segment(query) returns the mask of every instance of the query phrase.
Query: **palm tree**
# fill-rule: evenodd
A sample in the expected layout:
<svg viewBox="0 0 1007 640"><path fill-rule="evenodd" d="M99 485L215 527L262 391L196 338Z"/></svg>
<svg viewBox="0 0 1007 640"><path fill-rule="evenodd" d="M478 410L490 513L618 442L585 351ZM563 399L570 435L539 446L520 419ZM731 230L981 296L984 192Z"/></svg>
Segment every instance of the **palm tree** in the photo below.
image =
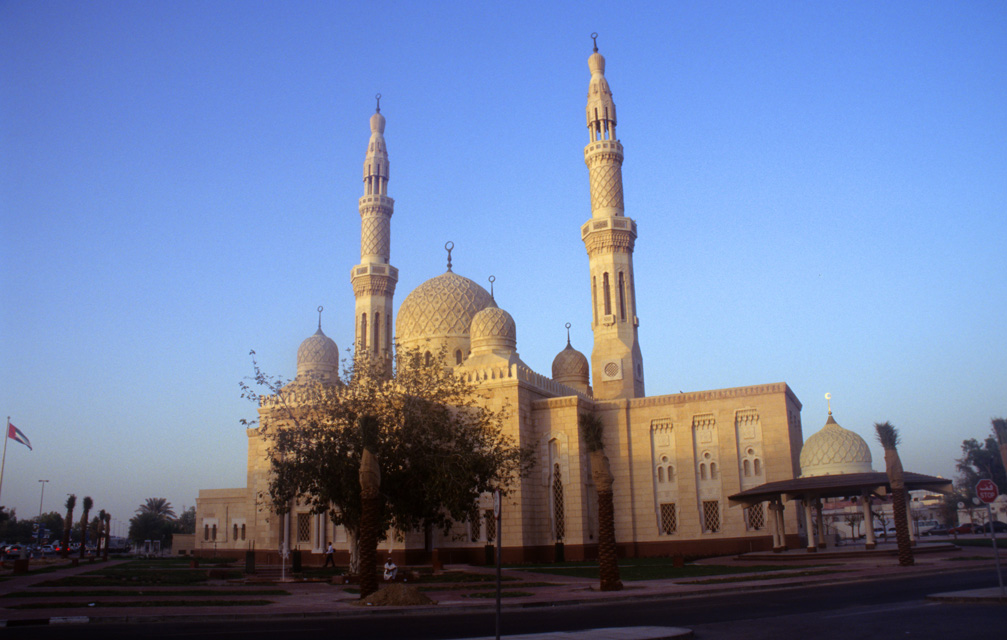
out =
<svg viewBox="0 0 1007 640"><path fill-rule="evenodd" d="M109 546L110 539L111 521L111 517L110 513L105 513L104 519L105 521L105 542L103 559L106 560L108 559Z"/></svg>
<svg viewBox="0 0 1007 640"><path fill-rule="evenodd" d="M85 496L83 500L83 513L81 521L81 541L79 555L80 558L85 558L86 544L89 513L93 505L93 499L89 496Z"/></svg>
<svg viewBox="0 0 1007 640"><path fill-rule="evenodd" d="M61 540L61 555L64 559L68 557L69 552L68 547L70 540L70 533L72 528L73 518L73 512L76 505L76 494L70 494L67 499L65 505L67 509L67 514L64 523L64 529L63 536Z"/></svg>
<svg viewBox="0 0 1007 640"><path fill-rule="evenodd" d="M162 517L171 521L177 517L170 502L163 498L155 498L151 497L146 499L145 503L137 509L137 513L150 513L156 516Z"/></svg>
<svg viewBox="0 0 1007 640"><path fill-rule="evenodd" d="M599 417L593 413L583 413L578 416L579 428L589 454L592 475L598 499L599 541L598 553L599 561L600 590L605 591L621 590L623 586L620 580L616 549L613 494L612 486L614 479L610 469L609 460L605 454L603 437L604 427Z"/></svg>
<svg viewBox="0 0 1007 640"><path fill-rule="evenodd" d="M376 550L380 512L380 471L376 455L377 421L374 416L367 415L361 417L358 422L363 448L360 465L359 478L361 489L361 515L359 540L360 578L359 577L360 597L362 599L377 591L377 569Z"/></svg>
<svg viewBox="0 0 1007 640"><path fill-rule="evenodd" d="M102 544L105 537L104 534L104 528L106 512L103 508L99 512L97 522L97 543L96 556L100 556L102 551ZM105 544L107 547L107 540L105 540Z"/></svg>
<svg viewBox="0 0 1007 640"><path fill-rule="evenodd" d="M897 429L887 421L882 423L874 423L878 439L885 452L886 471L893 496L893 510L896 532L899 562L900 566L912 566L914 562L911 544L907 514L907 492L905 487L903 467L897 451L899 436Z"/></svg>
<svg viewBox="0 0 1007 640"><path fill-rule="evenodd" d="M1000 457L1006 474L1007 472L1007 419L1001 418L994 418L991 420L993 429L998 441Z"/></svg>

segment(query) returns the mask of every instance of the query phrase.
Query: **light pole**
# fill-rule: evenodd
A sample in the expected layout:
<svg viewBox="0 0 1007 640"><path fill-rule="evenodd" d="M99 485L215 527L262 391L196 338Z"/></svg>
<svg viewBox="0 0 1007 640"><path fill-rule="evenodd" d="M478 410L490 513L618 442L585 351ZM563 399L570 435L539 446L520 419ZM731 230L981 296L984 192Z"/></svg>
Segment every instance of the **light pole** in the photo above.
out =
<svg viewBox="0 0 1007 640"><path fill-rule="evenodd" d="M40 506L39 510L38 529L39 532L38 537L38 542L41 543L42 529L42 524L41 519L43 503L44 495L44 491L45 483L49 483L49 479L40 479L41 487Z"/></svg>

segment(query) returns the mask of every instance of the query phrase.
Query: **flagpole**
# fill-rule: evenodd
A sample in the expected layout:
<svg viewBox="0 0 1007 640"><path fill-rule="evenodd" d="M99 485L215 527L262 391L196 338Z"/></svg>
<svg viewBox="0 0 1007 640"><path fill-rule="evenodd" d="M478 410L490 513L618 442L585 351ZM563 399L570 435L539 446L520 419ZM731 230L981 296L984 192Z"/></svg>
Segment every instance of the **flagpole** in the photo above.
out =
<svg viewBox="0 0 1007 640"><path fill-rule="evenodd" d="M5 432L3 437L4 441L3 454L2 459L0 459L0 491L2 491L2 486L3 472L5 464L5 459L7 444L10 428L10 418L8 415L7 419L7 423L5 428Z"/></svg>

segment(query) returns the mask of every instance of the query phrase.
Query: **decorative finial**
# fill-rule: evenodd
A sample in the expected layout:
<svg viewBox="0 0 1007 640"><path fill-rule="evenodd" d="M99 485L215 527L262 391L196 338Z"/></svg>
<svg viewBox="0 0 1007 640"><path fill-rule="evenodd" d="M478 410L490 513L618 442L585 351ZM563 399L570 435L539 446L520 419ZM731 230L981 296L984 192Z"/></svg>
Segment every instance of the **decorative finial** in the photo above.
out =
<svg viewBox="0 0 1007 640"><path fill-rule="evenodd" d="M444 247L448 254L447 265L447 271L450 272L452 271L451 253L454 247L454 243L452 241L448 241L444 246Z"/></svg>
<svg viewBox="0 0 1007 640"><path fill-rule="evenodd" d="M568 322L564 324L567 331L567 347L571 347L570 333L571 323Z"/></svg>
<svg viewBox="0 0 1007 640"><path fill-rule="evenodd" d="M321 315L323 310L323 306L319 305L317 309L319 315L318 326L318 330L321 331Z"/></svg>
<svg viewBox="0 0 1007 640"><path fill-rule="evenodd" d="M491 298L495 300L493 284L494 283L496 279L494 275L490 275L492 276L489 276L488 280L491 286Z"/></svg>
<svg viewBox="0 0 1007 640"><path fill-rule="evenodd" d="M377 93L375 97L377 102L376 111L378 113L380 113L380 101L381 97L382 97L380 93Z"/></svg>
<svg viewBox="0 0 1007 640"><path fill-rule="evenodd" d="M593 50L596 54L598 52L597 41L598 33L594 31L591 35L592 38L594 43Z"/></svg>
<svg viewBox="0 0 1007 640"><path fill-rule="evenodd" d="M826 401L827 399L828 405L828 413L830 417L832 415L831 408L831 393L826 392L825 397Z"/></svg>

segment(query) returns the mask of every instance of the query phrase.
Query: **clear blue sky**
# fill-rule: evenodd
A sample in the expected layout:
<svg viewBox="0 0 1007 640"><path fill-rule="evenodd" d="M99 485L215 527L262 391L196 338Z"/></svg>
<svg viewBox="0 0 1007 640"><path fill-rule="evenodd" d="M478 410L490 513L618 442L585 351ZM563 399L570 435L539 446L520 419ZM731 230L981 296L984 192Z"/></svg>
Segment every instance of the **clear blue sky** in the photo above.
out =
<svg viewBox="0 0 1007 640"><path fill-rule="evenodd" d="M582 159L591 32L596 30L619 112L627 214L640 224L635 259L642 345L649 395L785 381L804 403L805 438L824 424L829 391L836 419L870 441L878 470L884 467L871 425L889 419L901 430L906 468L950 476L962 439L987 435L990 417L1007 415L1007 256L1007 6L1002 2L525 2L1 2L0 12L0 410L33 440L33 453L11 441L0 502L29 517L38 511L40 479L48 479L44 509L58 509L69 492L86 495L124 521L147 496L165 496L177 508L194 503L198 489L245 486L246 437L238 419L255 415L237 391L255 349L267 371L292 377L298 343L315 331L317 305L324 305L323 329L344 349L351 342L353 302L348 270L359 260L358 196L375 92L382 92L395 209L391 263L401 269L396 304L421 282L445 270L444 242L455 241L454 271L482 283L495 274L497 301L517 319L519 354L545 375L572 322L574 346L590 354L588 271L578 226L590 216L587 172Z"/></svg>

